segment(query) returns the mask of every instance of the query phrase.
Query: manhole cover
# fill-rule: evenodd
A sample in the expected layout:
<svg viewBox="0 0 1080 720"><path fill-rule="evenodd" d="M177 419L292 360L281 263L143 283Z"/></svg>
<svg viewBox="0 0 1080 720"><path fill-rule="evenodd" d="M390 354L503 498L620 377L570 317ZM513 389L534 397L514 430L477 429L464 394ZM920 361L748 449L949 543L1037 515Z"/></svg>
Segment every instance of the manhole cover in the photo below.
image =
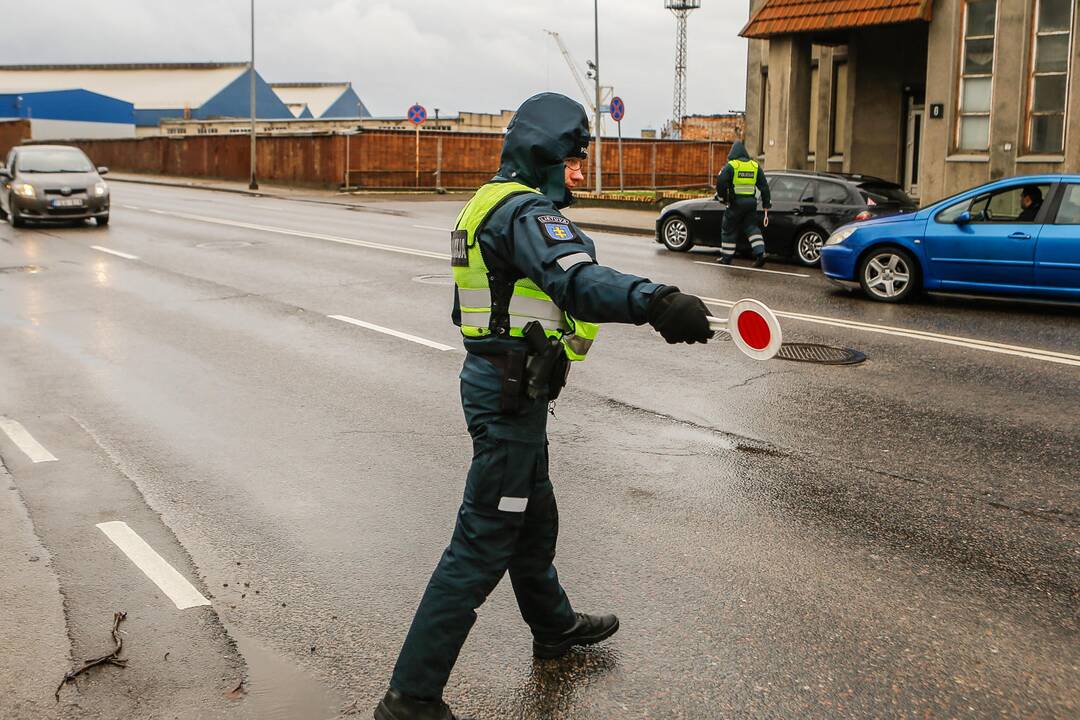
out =
<svg viewBox="0 0 1080 720"><path fill-rule="evenodd" d="M197 244L196 247L206 249L226 249L246 247L251 246L252 242L242 241L213 241Z"/></svg>
<svg viewBox="0 0 1080 720"><path fill-rule="evenodd" d="M853 349L809 343L783 343L775 357L792 361L836 365L856 364L863 362L866 358L865 354Z"/></svg>
<svg viewBox="0 0 1080 720"><path fill-rule="evenodd" d="M412 278L416 282L425 284L444 285L452 285L454 282L452 275L442 274L431 274L427 275L423 275Z"/></svg>
<svg viewBox="0 0 1080 720"><path fill-rule="evenodd" d="M15 273L22 272L34 274L40 272L43 268L38 266L28 265L26 266L14 266L0 267L0 273Z"/></svg>

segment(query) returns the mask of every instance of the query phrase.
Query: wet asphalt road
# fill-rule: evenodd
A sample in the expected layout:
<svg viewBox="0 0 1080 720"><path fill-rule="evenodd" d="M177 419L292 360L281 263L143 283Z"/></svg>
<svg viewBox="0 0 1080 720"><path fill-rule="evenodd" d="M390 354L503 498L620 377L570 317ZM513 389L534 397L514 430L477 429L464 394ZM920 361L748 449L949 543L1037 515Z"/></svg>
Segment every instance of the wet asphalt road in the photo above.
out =
<svg viewBox="0 0 1080 720"><path fill-rule="evenodd" d="M58 461L36 464L0 433L3 560L0 599L17 612L0 621L2 717L326 718L353 711L365 717L383 691L416 602L451 530L471 451L456 393L461 345L450 323L445 233L460 205L455 202L364 201L352 207L115 183L110 227L0 229L0 415L19 421ZM705 296L721 316L727 302L751 295L784 312L785 339L857 347L869 360L851 368L750 361L725 342L669 347L648 328L606 326L588 362L575 369L548 429L561 518L559 573L577 610L619 613L623 627L611 642L557 661L535 662L507 582L485 604L445 695L456 709L484 718L1070 718L1080 713L1080 422L1080 308L935 296L902 307L873 304L830 287L817 272L770 264L789 276L714 267L712 251L673 255L646 238L592 233L604 263ZM213 602L179 611L93 525L123 519ZM71 664L108 650L112 611L126 607L128 668L101 668L53 701L54 686ZM456 348L443 351L332 319L344 315ZM246 699L226 697L246 673Z"/></svg>

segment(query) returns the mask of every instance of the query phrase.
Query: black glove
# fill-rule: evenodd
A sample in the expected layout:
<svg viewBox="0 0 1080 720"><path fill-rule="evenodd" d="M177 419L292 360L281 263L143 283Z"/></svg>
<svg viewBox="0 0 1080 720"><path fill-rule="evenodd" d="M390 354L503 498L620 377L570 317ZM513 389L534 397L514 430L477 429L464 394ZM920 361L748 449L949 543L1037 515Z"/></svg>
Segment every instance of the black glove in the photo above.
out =
<svg viewBox="0 0 1080 720"><path fill-rule="evenodd" d="M710 328L708 320L709 312L705 305L697 296L681 293L676 286L664 286L655 292L647 310L647 319L650 325L659 332L669 344L682 343L706 343L714 334Z"/></svg>

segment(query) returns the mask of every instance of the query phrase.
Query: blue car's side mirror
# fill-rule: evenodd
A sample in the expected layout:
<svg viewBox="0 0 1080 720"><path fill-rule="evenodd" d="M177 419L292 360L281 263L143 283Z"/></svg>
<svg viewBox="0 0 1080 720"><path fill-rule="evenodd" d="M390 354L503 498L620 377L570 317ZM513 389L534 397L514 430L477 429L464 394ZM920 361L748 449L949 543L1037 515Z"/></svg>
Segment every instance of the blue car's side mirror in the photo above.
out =
<svg viewBox="0 0 1080 720"><path fill-rule="evenodd" d="M955 222L958 225L964 225L968 224L972 221L972 217L970 211L964 211L956 217Z"/></svg>

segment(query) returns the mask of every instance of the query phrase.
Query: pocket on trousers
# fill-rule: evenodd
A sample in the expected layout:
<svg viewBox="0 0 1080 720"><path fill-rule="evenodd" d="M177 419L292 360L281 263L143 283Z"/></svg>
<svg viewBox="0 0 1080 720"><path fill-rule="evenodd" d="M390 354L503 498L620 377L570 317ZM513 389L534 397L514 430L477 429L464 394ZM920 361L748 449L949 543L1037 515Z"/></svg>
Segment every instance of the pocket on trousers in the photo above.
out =
<svg viewBox="0 0 1080 720"><path fill-rule="evenodd" d="M544 447L535 443L526 443L498 438L488 437L474 443L474 455L467 479L464 498L465 504L475 511L523 516L543 462Z"/></svg>

